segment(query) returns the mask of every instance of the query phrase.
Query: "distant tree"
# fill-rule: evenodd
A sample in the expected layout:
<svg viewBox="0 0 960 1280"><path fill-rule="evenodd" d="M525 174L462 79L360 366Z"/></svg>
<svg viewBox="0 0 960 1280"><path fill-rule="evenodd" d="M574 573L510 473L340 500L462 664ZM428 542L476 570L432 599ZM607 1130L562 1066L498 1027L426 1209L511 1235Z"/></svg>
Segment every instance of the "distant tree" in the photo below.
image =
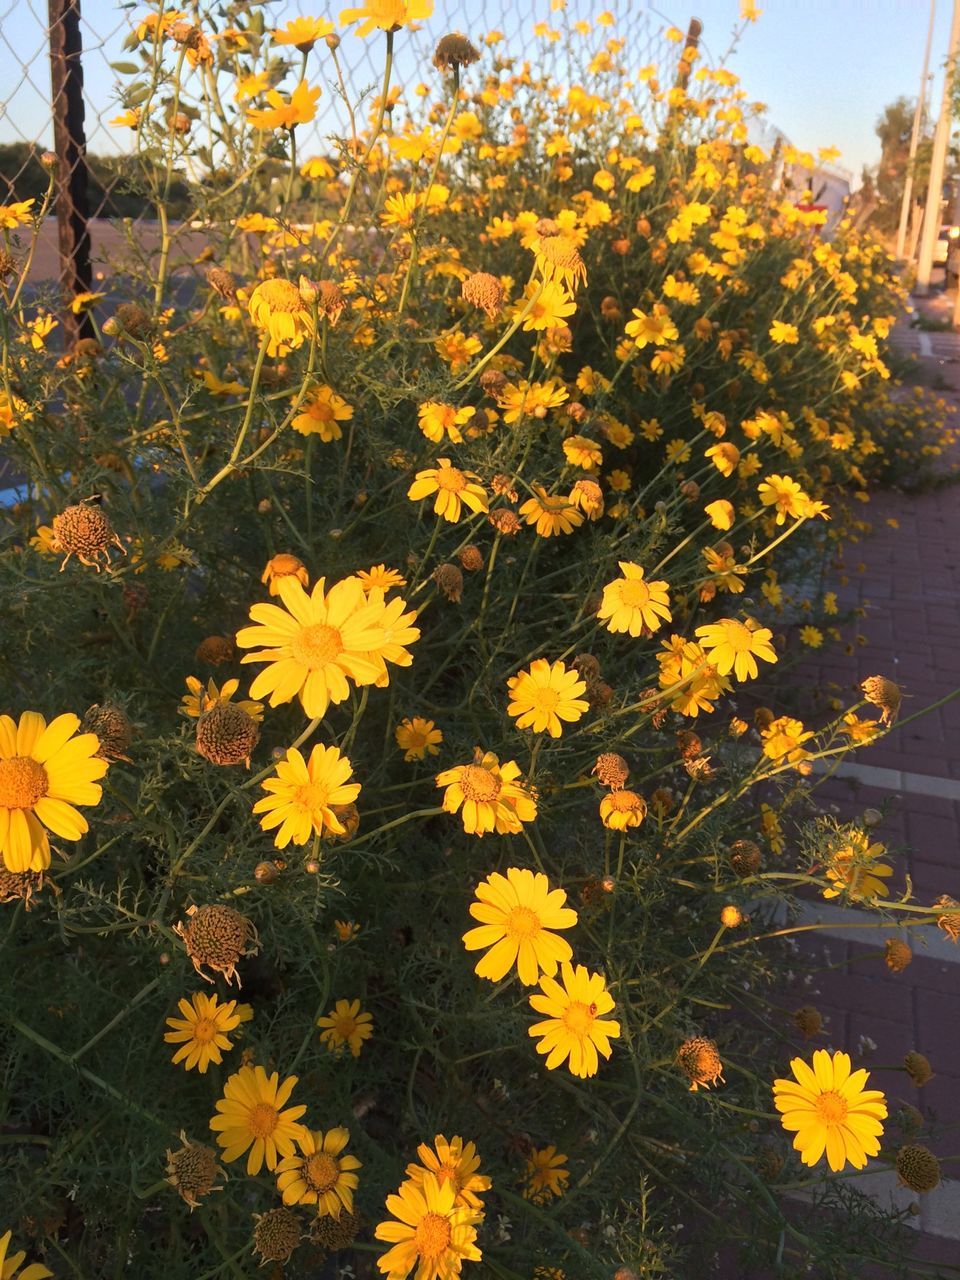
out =
<svg viewBox="0 0 960 1280"><path fill-rule="evenodd" d="M881 146L880 160L874 172L876 205L870 223L879 231L893 233L898 226L902 199L909 163L909 151L915 107L914 100L902 96L886 106L877 121L875 131ZM925 200L929 174L934 123L925 118L913 164L913 204L921 207ZM945 195L955 190L960 177L957 147L948 149L944 186Z"/></svg>
<svg viewBox="0 0 960 1280"><path fill-rule="evenodd" d="M155 217L155 211L144 190L142 168L132 156L103 156L87 153L89 175L88 202L91 216L108 217ZM34 198L39 204L47 188L48 176L40 161L41 149L34 144L19 142L0 145L0 204ZM171 186L168 208L173 218L184 217L193 205L186 184L176 176Z"/></svg>

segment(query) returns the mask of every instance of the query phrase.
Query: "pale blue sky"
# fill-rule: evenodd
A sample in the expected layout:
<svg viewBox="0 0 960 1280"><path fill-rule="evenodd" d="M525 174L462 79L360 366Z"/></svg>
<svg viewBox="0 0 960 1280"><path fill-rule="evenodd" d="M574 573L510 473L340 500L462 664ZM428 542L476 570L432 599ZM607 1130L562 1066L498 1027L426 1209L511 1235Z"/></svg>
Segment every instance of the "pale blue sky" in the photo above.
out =
<svg viewBox="0 0 960 1280"><path fill-rule="evenodd" d="M919 84L929 0L762 0L760 21L747 27L730 64L740 74L749 98L767 103L770 121L802 149L836 144L843 152L840 163L858 175L862 165L875 163L879 154L873 126L884 105L900 94L915 96ZM39 0L23 0L6 12L0 30L0 142L19 137L49 141L44 132L48 75L44 37L45 4ZM82 0L88 54L85 60L88 138L92 150L111 149L107 140L117 132L96 125L98 113L106 121L116 110L109 60L124 57L119 48L129 15L112 0ZM641 13L651 10L649 21L656 26L658 15L685 29L692 13L703 19L705 48L714 61L726 51L738 20L738 0L571 0L567 9L581 17L609 8L622 18L622 27L637 31ZM527 36L535 18L551 19L549 0L438 0L430 29L438 34L452 26L477 35L495 24L506 31L511 51L533 47ZM932 68L936 72L933 111L937 109L950 19L950 0L938 0ZM299 12L337 14L342 4L327 5L326 0L277 0L271 7L279 22ZM358 50L360 42L348 33L344 42ZM637 65L643 64L642 50L637 49ZM17 69L27 64L26 79Z"/></svg>

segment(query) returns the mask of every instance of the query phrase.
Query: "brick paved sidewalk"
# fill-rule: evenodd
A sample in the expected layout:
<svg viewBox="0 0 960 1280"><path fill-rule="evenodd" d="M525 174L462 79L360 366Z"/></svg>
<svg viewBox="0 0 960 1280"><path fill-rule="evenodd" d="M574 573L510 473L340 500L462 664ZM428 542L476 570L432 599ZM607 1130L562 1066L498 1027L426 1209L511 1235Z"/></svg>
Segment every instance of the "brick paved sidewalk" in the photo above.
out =
<svg viewBox="0 0 960 1280"><path fill-rule="evenodd" d="M872 1082L886 1091L893 1112L905 1102L922 1109L929 1122L919 1140L947 1161L943 1171L949 1181L922 1199L899 1187L891 1171L866 1176L862 1185L887 1203L892 1199L902 1208L919 1199L917 1257L929 1263L960 1267L960 1097L960 952L933 929L931 953L924 954L921 931L909 931L916 958L897 976L886 969L881 942L891 933L871 930L852 932L837 928L810 936L803 949L815 972L792 992L796 1004L813 1003L826 1017L825 1032L807 1047L847 1047L856 1063L873 1071ZM846 548L847 582L837 589L841 611L863 608L859 628L868 643L850 656L831 651L805 659L796 682L852 702L864 677L882 673L903 689L902 718L960 688L960 484L918 494L876 493L865 511L874 531L860 543ZM876 837L887 845L896 869L890 894L904 891L908 874L917 900L927 904L944 892L960 900L960 698L857 752L856 763L822 785L817 795L842 818L860 818L865 808L890 804ZM919 381L935 381L960 406L960 337L952 332L922 333L901 331L900 348L917 356ZM930 1059L935 1077L917 1089L902 1069L903 1054L918 1049ZM888 1122L888 1135L896 1146L900 1131Z"/></svg>

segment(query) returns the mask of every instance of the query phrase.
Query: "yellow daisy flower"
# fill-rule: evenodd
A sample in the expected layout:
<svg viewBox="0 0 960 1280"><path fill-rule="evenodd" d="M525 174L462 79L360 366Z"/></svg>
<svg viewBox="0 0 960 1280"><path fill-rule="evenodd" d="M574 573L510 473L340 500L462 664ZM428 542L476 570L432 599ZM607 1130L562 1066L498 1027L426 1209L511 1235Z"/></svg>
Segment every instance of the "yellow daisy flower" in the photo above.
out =
<svg viewBox="0 0 960 1280"><path fill-rule="evenodd" d="M489 1177L479 1174L480 1159L473 1141L464 1143L462 1137L454 1136L448 1143L443 1134L437 1134L432 1147L426 1143L418 1145L417 1154L422 1164L410 1163L406 1169L406 1176L414 1185L422 1187L426 1176L434 1175L440 1185L449 1184L454 1188L456 1206L480 1210L483 1206L479 1194L490 1189L491 1181Z"/></svg>
<svg viewBox="0 0 960 1280"><path fill-rule="evenodd" d="M541 972L553 977L559 964L572 959L572 950L568 942L552 931L573 927L578 919L576 911L566 906L567 896L563 889L551 889L546 874L510 867L505 876L495 871L477 886L475 900L469 907L470 916L482 923L462 936L467 951L486 950L475 966L476 975L494 982L500 982L515 964L521 983L528 986L536 985Z"/></svg>
<svg viewBox="0 0 960 1280"><path fill-rule="evenodd" d="M414 608L406 612L408 605L401 596L385 602L384 591L379 588L372 588L367 595L368 604L381 608L379 623L382 633L382 639L376 650L367 656L378 665L379 673L375 684L379 687L385 687L389 681L387 662L402 667L411 666L413 658L406 646L414 643L421 637L420 629L413 625L419 613Z"/></svg>
<svg viewBox="0 0 960 1280"><path fill-rule="evenodd" d="M52 1280L53 1273L40 1263L30 1263L21 1271L17 1270L22 1266L26 1253L22 1251L8 1255L13 1231L8 1230L0 1236L0 1277L4 1280Z"/></svg>
<svg viewBox="0 0 960 1280"><path fill-rule="evenodd" d="M94 733L77 733L81 719L72 713L62 714L49 723L35 711L24 711L18 725L9 715L0 715L0 849L6 869L11 872L42 871L51 865L51 850L46 828L66 840L78 840L88 831L88 823L74 805L97 805L103 790L97 781L106 774L109 762L96 756L101 744Z"/></svg>
<svg viewBox="0 0 960 1280"><path fill-rule="evenodd" d="M359 1184L355 1171L363 1166L353 1155L342 1154L349 1140L349 1131L343 1127L336 1127L325 1132L304 1129L296 1140L301 1154L288 1155L277 1166L277 1186L285 1205L304 1204L316 1205L318 1215L339 1218L344 1208L350 1215L353 1211L353 1193Z"/></svg>
<svg viewBox="0 0 960 1280"><path fill-rule="evenodd" d="M537 534L546 537L568 534L583 523L584 515L570 501L568 496L549 496L542 487L533 485L534 495L525 501L519 508L519 514L526 519L527 524L535 525Z"/></svg>
<svg viewBox="0 0 960 1280"><path fill-rule="evenodd" d="M285 100L282 94L274 89L267 91L266 96L269 107L260 109L248 108L247 119L254 128L261 131L267 131L282 128L290 129L298 124L308 123L316 117L317 103L321 93L320 86L310 89L303 79L293 91L289 100Z"/></svg>
<svg viewBox="0 0 960 1280"><path fill-rule="evenodd" d="M846 831L839 847L832 850L827 856L826 878L832 882L830 887L823 890L823 898L830 899L845 894L852 900L865 900L889 895L889 887L882 882L893 875L892 866L876 860L887 850L881 842L871 843L867 833L857 828L851 828Z"/></svg>
<svg viewBox="0 0 960 1280"><path fill-rule="evenodd" d="M279 553L271 558L267 563L261 577L261 583L268 586L270 596L276 596L279 591L279 582L282 578L292 576L306 589L309 585L309 575L305 565L298 557L288 553Z"/></svg>
<svg viewBox="0 0 960 1280"><path fill-rule="evenodd" d="M252 292L248 304L249 315L255 327L270 337L266 353L271 357L284 355L303 344L304 339L312 330L312 314L303 302L298 286L280 277L260 282Z"/></svg>
<svg viewBox="0 0 960 1280"><path fill-rule="evenodd" d="M437 774L436 786L446 788L441 806L448 813L460 812L465 832L482 836L487 832L495 831L499 834L517 834L522 828L522 824L535 820L537 809L535 798L518 779L522 773L514 760L501 765L495 753L480 754L479 748L473 763L454 767Z"/></svg>
<svg viewBox="0 0 960 1280"><path fill-rule="evenodd" d="M351 763L335 746L313 746L308 762L297 748L289 748L285 758L276 764L276 777L266 779L262 785L267 794L253 805L253 814L263 814L260 825L265 832L278 827L274 845L281 850L291 842L305 845L313 834L321 836L327 831L344 836L347 832L336 810L355 801L361 790L361 784L348 781L353 773Z"/></svg>
<svg viewBox="0 0 960 1280"><path fill-rule="evenodd" d="M325 578L318 579L309 596L293 575L278 579L278 593L284 608L268 603L253 604L248 613L255 625L241 629L235 638L238 647L257 651L244 655L242 663L265 662L269 665L253 679L251 697L269 696L270 706L276 706L299 697L308 718L322 717L331 703L337 704L348 698L351 680L357 685L374 684L383 672L377 654L384 641L382 604L369 602L358 578L352 577L337 582L325 593Z"/></svg>
<svg viewBox="0 0 960 1280"><path fill-rule="evenodd" d="M198 718L217 704L230 702L239 687L239 679L229 679L219 688L211 677L205 687L197 677L189 676L184 679L189 692L182 697L179 708L180 713L191 718ZM244 711L257 722L262 721L263 703L247 700L239 700L235 705Z"/></svg>
<svg viewBox="0 0 960 1280"><path fill-rule="evenodd" d="M263 1067L246 1065L229 1077L225 1084L223 1097L215 1103L216 1113L208 1125L216 1134L216 1142L223 1150L223 1160L229 1164L249 1150L245 1171L250 1176L256 1176L264 1165L272 1172L277 1166L279 1159L293 1154L295 1141L305 1129L298 1122L307 1109L303 1104L284 1109L298 1080L296 1076L287 1077L281 1085L278 1073L274 1072L268 1077Z"/></svg>
<svg viewBox="0 0 960 1280"><path fill-rule="evenodd" d="M647 804L643 797L629 789L620 789L605 796L600 803L600 816L604 826L612 830L624 831L641 825L647 814Z"/></svg>
<svg viewBox="0 0 960 1280"><path fill-rule="evenodd" d="M664 621L670 622L672 617L669 607L668 583L662 580L644 581L644 568L632 562L620 561L619 565L623 576L604 586L603 597L597 616L599 620L606 621L607 629L613 633L627 633L635 637L640 636L645 627L650 632L658 630Z"/></svg>
<svg viewBox="0 0 960 1280"><path fill-rule="evenodd" d="M405 763L423 759L428 755L438 755L439 745L443 740L443 735L432 720L420 717L413 717L402 720L395 730L397 744L404 753Z"/></svg>
<svg viewBox="0 0 960 1280"><path fill-rule="evenodd" d="M450 1180L440 1184L432 1173L426 1173L420 1186L409 1180L386 1199L386 1210L394 1217L377 1224L375 1237L392 1245L377 1261L378 1269L390 1280L404 1280L416 1266L416 1280L451 1280L460 1273L462 1261L481 1261L481 1252L476 1246L476 1224L483 1216L476 1210L456 1204L456 1193Z"/></svg>
<svg viewBox="0 0 960 1280"><path fill-rule="evenodd" d="M333 24L325 19L299 16L287 22L285 27L274 30L270 33L274 44L283 46L292 45L303 53L308 53L317 41L332 33L334 29Z"/></svg>
<svg viewBox="0 0 960 1280"><path fill-rule="evenodd" d="M489 509L487 496L476 475L452 466L448 458L439 458L438 467L425 469L418 472L407 493L407 497L414 502L435 494L434 513L451 522L458 522L462 513L462 506L466 505L474 513L486 513Z"/></svg>
<svg viewBox="0 0 960 1280"><path fill-rule="evenodd" d="M546 975L540 979L541 993L529 997L531 1007L537 1012L546 1015L546 1019L531 1026L528 1035L539 1039L536 1052L546 1055L546 1069L554 1069L567 1061L572 1074L581 1078L596 1075L599 1063L598 1055L609 1058L611 1051L610 1040L620 1036L620 1023L602 1016L614 1010L614 1001L608 992L602 975L589 972L582 964L575 967L565 961L561 967L561 984Z"/></svg>
<svg viewBox="0 0 960 1280"><path fill-rule="evenodd" d="M562 446L567 462L588 471L596 471L602 463L603 457L601 448L596 442L584 436L574 435L565 439Z"/></svg>
<svg viewBox="0 0 960 1280"><path fill-rule="evenodd" d="M469 406L458 409L454 406L440 402L428 401L418 407L418 424L424 436L435 443L441 443L446 435L452 443L463 443L463 438L460 428L470 422L476 412L475 407Z"/></svg>
<svg viewBox="0 0 960 1280"><path fill-rule="evenodd" d="M770 475L759 485L758 495L765 506L774 506L776 510L776 525L783 525L787 517L801 518L806 511L810 500L799 485L788 476Z"/></svg>
<svg viewBox="0 0 960 1280"><path fill-rule="evenodd" d="M756 678L759 673L756 657L772 663L777 663L777 656L771 644L772 633L769 629L760 627L749 618L746 623L733 619L722 619L715 623L696 628L696 634L711 664L719 676L727 676L732 670L739 681Z"/></svg>
<svg viewBox="0 0 960 1280"><path fill-rule="evenodd" d="M813 731L805 731L802 722L787 716L783 716L773 720L761 732L764 754L775 763L786 763L797 764L810 757L810 752L802 745L814 737Z"/></svg>
<svg viewBox="0 0 960 1280"><path fill-rule="evenodd" d="M373 589L378 588L385 592L393 588L400 588L406 585L406 579L396 570L381 563L365 571L361 570L356 575L364 589L365 593L369 594Z"/></svg>
<svg viewBox="0 0 960 1280"><path fill-rule="evenodd" d="M353 407L330 387L326 385L319 385L312 388L299 413L293 417L291 424L294 430L305 436L318 435L323 443L331 443L342 438L341 422L351 421L355 413Z"/></svg>
<svg viewBox="0 0 960 1280"><path fill-rule="evenodd" d="M533 661L529 668L508 679L507 685L510 696L507 713L516 718L518 729L532 728L535 733L548 732L554 739L562 734L562 722L575 723L589 710L589 703L582 698L587 686L575 670L568 670L562 661L551 662L541 658Z"/></svg>
<svg viewBox="0 0 960 1280"><path fill-rule="evenodd" d="M334 1008L326 1015L318 1018L316 1025L321 1028L320 1040L331 1053L339 1053L348 1046L353 1057L358 1057L363 1043L373 1035L373 1017L368 1011L362 1011L359 999L351 1001L342 999L336 1001Z"/></svg>
<svg viewBox="0 0 960 1280"><path fill-rule="evenodd" d="M840 1173L849 1162L855 1169L865 1168L869 1156L878 1156L887 1112L885 1096L881 1091L864 1089L870 1074L864 1069L851 1072L851 1059L845 1052L837 1051L833 1055L822 1049L814 1052L811 1066L799 1058L792 1059L790 1064L794 1079L776 1079L773 1085L774 1104L780 1113L783 1129L795 1133L793 1144L805 1166L813 1167L825 1153L830 1169Z"/></svg>
<svg viewBox="0 0 960 1280"><path fill-rule="evenodd" d="M172 1029L163 1036L166 1043L181 1045L172 1058L173 1064L182 1063L186 1070L198 1069L201 1074L205 1074L211 1062L219 1065L222 1061L221 1050L229 1050L233 1046L226 1033L234 1030L243 1020L235 999L219 1004L217 996L197 992L189 999L179 999L178 1006L183 1018L166 1018L166 1025Z"/></svg>
<svg viewBox="0 0 960 1280"><path fill-rule="evenodd" d="M569 1170L562 1167L568 1160L567 1155L559 1152L554 1144L541 1149L533 1149L528 1156L524 1172L522 1192L524 1197L536 1203L543 1203L553 1196L558 1197L564 1193L569 1177Z"/></svg>

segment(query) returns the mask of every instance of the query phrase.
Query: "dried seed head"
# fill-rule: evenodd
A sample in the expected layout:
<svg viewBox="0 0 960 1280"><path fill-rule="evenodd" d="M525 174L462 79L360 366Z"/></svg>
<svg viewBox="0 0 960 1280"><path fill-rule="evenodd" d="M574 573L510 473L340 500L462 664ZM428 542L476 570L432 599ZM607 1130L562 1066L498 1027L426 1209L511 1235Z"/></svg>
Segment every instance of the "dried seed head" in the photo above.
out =
<svg viewBox="0 0 960 1280"><path fill-rule="evenodd" d="M85 712L80 728L82 733L93 732L99 740L100 745L96 755L101 759L130 761L128 753L134 738L133 726L124 711L112 704L94 704Z"/></svg>
<svg viewBox="0 0 960 1280"><path fill-rule="evenodd" d="M197 647L195 657L198 662L203 662L213 666L218 666L232 661L235 655L235 648L233 642L230 638L218 635L212 635L203 639Z"/></svg>
<svg viewBox="0 0 960 1280"><path fill-rule="evenodd" d="M902 1131L908 1136L915 1136L923 1129L925 1122L922 1113L915 1107L910 1104L903 1104L898 1110L895 1118Z"/></svg>
<svg viewBox="0 0 960 1280"><path fill-rule="evenodd" d="M673 792L668 788L657 788L650 796L650 807L653 813L660 819L668 815L675 806L675 798Z"/></svg>
<svg viewBox="0 0 960 1280"><path fill-rule="evenodd" d="M498 508L489 513L488 520L495 529L504 536L514 536L520 532L521 523L515 512L506 508Z"/></svg>
<svg viewBox="0 0 960 1280"><path fill-rule="evenodd" d="M258 883L265 885L270 885L275 883L279 879L280 873L280 869L275 861L260 861L254 868L254 877Z"/></svg>
<svg viewBox="0 0 960 1280"><path fill-rule="evenodd" d="M433 571L432 578L446 598L452 602L457 603L461 599L463 587L463 574L457 566L451 563L445 563L440 565Z"/></svg>
<svg viewBox="0 0 960 1280"><path fill-rule="evenodd" d="M650 687L641 691L638 697L639 708L642 713L651 715L651 723L655 729L659 729L666 719L669 711L668 705L663 702L661 690L654 687Z"/></svg>
<svg viewBox="0 0 960 1280"><path fill-rule="evenodd" d="M484 311L491 320L499 316L504 300L504 289L498 278L487 272L474 272L462 282L462 297L468 303Z"/></svg>
<svg viewBox="0 0 960 1280"><path fill-rule="evenodd" d="M881 723L890 724L895 720L898 713L901 701L901 691L897 685L886 677L876 675L866 678L860 686L867 702L881 709Z"/></svg>
<svg viewBox="0 0 960 1280"><path fill-rule="evenodd" d="M3 280L10 276L14 275L19 269L19 265L16 259L4 248L0 248L0 280Z"/></svg>
<svg viewBox="0 0 960 1280"><path fill-rule="evenodd" d="M703 1037L694 1037L686 1040L679 1048L677 1058L678 1065L691 1082L691 1091L696 1091L698 1087L706 1087L719 1081L723 1084L722 1065L717 1046L713 1040Z"/></svg>
<svg viewBox="0 0 960 1280"><path fill-rule="evenodd" d="M613 791L618 791L623 788L629 776L629 767L626 761L618 753L607 752L599 754L591 773L597 776L599 782Z"/></svg>
<svg viewBox="0 0 960 1280"><path fill-rule="evenodd" d="M784 1160L782 1154L772 1146L764 1146L758 1153L756 1159L756 1170L765 1182L774 1182L779 1175L784 1165Z"/></svg>
<svg viewBox="0 0 960 1280"><path fill-rule="evenodd" d="M330 1251L335 1252L349 1247L358 1233L362 1221L359 1213L342 1211L338 1219L328 1214L318 1218L314 1223L309 1237L312 1243Z"/></svg>
<svg viewBox="0 0 960 1280"><path fill-rule="evenodd" d="M183 1200L193 1209L199 1205L199 1199L212 1191L223 1189L215 1185L218 1178L226 1178L226 1173L218 1163L215 1151L207 1146L190 1142L182 1131L180 1137L183 1144L176 1152L166 1151L168 1162L165 1170L170 1176L165 1180L175 1187Z"/></svg>
<svg viewBox="0 0 960 1280"><path fill-rule="evenodd" d="M207 968L223 974L229 983L236 974L236 964L242 956L256 953L259 948L259 941L255 927L249 919L231 908L222 904L189 908L187 923L179 922L173 929L182 939L196 972L207 981L214 981L203 969Z"/></svg>
<svg viewBox="0 0 960 1280"><path fill-rule="evenodd" d="M702 742L699 736L691 730L682 729L677 732L677 745L681 758L685 760L696 759L702 753Z"/></svg>
<svg viewBox="0 0 960 1280"><path fill-rule="evenodd" d="M622 311L619 302L615 297L608 295L601 300L600 307L600 314L603 319L612 322L618 321L622 316Z"/></svg>
<svg viewBox="0 0 960 1280"><path fill-rule="evenodd" d="M346 305L346 300L338 284L332 281L322 280L317 283L318 296L317 303L319 312L329 321L331 327L335 327L338 320Z"/></svg>
<svg viewBox="0 0 960 1280"><path fill-rule="evenodd" d="M913 956L912 950L907 943L897 938L890 938L885 941L885 962L889 970L894 973L900 973L911 963Z"/></svg>
<svg viewBox="0 0 960 1280"><path fill-rule="evenodd" d="M218 266L210 266L206 272L206 278L208 283L217 295L230 302L235 302L237 295L236 283L230 272Z"/></svg>
<svg viewBox="0 0 960 1280"><path fill-rule="evenodd" d="M761 864L761 852L757 844L750 840L737 840L730 845L730 865L736 875L743 878L757 874Z"/></svg>
<svg viewBox="0 0 960 1280"><path fill-rule="evenodd" d="M586 699L592 709L598 710L607 706L613 697L614 689L604 680L599 680L588 685L586 693Z"/></svg>
<svg viewBox="0 0 960 1280"><path fill-rule="evenodd" d="M113 318L121 332L137 339L147 338L153 329L153 321L149 313L137 303L130 302L119 304Z"/></svg>
<svg viewBox="0 0 960 1280"><path fill-rule="evenodd" d="M479 61L480 53L467 37L459 33L450 33L442 37L437 44L433 60L434 65L442 72L456 70Z"/></svg>
<svg viewBox="0 0 960 1280"><path fill-rule="evenodd" d="M571 665L588 684L600 678L601 670L599 661L593 654L585 652L575 656Z"/></svg>
<svg viewBox="0 0 960 1280"><path fill-rule="evenodd" d="M807 1040L821 1032L823 1025L822 1015L813 1005L805 1005L796 1010L792 1015L792 1019L798 1030Z"/></svg>
<svg viewBox="0 0 960 1280"><path fill-rule="evenodd" d="M919 1088L928 1082L932 1078L933 1074L929 1061L925 1056L917 1051L909 1051L905 1056L903 1061L905 1070L914 1085Z"/></svg>
<svg viewBox="0 0 960 1280"><path fill-rule="evenodd" d="M480 570L484 567L484 560L483 555L479 548L473 544L469 544L458 553L458 558L463 569L468 572L476 572Z"/></svg>
<svg viewBox="0 0 960 1280"><path fill-rule="evenodd" d="M491 487L494 493L505 498L508 502L516 503L518 499L518 495L511 477L502 473L495 473L491 480Z"/></svg>
<svg viewBox="0 0 960 1280"><path fill-rule="evenodd" d="M754 725L758 732L762 732L770 726L775 718L773 711L765 706L760 706L755 709L754 714Z"/></svg>
<svg viewBox="0 0 960 1280"><path fill-rule="evenodd" d="M896 1171L900 1182L909 1189L919 1194L926 1193L936 1188L941 1180L940 1164L936 1156L927 1148L920 1144L911 1144L903 1147L898 1151L896 1159Z"/></svg>
<svg viewBox="0 0 960 1280"><path fill-rule="evenodd" d="M13 872L8 870L0 859L0 904L4 904L12 901L23 900L26 911L30 909L30 900L33 894L40 891L44 885L44 876L42 872L27 871L23 872Z"/></svg>
<svg viewBox="0 0 960 1280"><path fill-rule="evenodd" d="M700 496L700 487L694 480L684 480L679 487L679 491L682 497L687 501L692 503L697 502Z"/></svg>
<svg viewBox="0 0 960 1280"><path fill-rule="evenodd" d="M301 1220L294 1212L284 1207L280 1207L268 1211L261 1215L255 1215L255 1226L253 1236L253 1247L255 1252L259 1253L263 1263L271 1262L286 1263L297 1247L303 1234Z"/></svg>
<svg viewBox="0 0 960 1280"><path fill-rule="evenodd" d="M507 384L508 379L502 371L495 369L487 369L480 375L479 383L484 393L493 398L499 398Z"/></svg>
<svg viewBox="0 0 960 1280"><path fill-rule="evenodd" d="M351 840L356 834L359 828L360 820L359 811L355 803L331 806L331 811L344 828L343 833L333 835L329 837L333 843L342 843Z"/></svg>
<svg viewBox="0 0 960 1280"><path fill-rule="evenodd" d="M115 544L123 554L125 550L100 506L83 502L69 506L52 519L53 536L53 550L66 553L61 566L61 572L73 554L81 563L93 567L99 572L101 555L109 565L109 547Z"/></svg>
<svg viewBox="0 0 960 1280"><path fill-rule="evenodd" d="M941 895L933 905L935 909L940 909L941 913L937 919L937 924L951 939L956 944L960 938L960 902L948 895Z"/></svg>
<svg viewBox="0 0 960 1280"><path fill-rule="evenodd" d="M259 724L240 706L231 702L219 702L198 718L196 730L196 750L206 759L216 765L226 766L244 763L249 767L250 755L260 736Z"/></svg>
<svg viewBox="0 0 960 1280"><path fill-rule="evenodd" d="M571 489L570 500L572 504L585 512L592 522L598 519L604 514L604 501L602 489L596 481L589 478L584 477L577 480Z"/></svg>

